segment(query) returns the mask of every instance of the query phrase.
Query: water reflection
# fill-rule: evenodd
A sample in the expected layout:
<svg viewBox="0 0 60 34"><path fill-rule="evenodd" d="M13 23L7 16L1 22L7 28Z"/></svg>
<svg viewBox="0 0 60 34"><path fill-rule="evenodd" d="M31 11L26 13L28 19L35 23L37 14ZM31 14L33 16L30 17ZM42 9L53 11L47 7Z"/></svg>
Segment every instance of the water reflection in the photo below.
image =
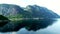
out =
<svg viewBox="0 0 60 34"><path fill-rule="evenodd" d="M7 24L3 27L2 28L1 30L0 28L0 32L12 32L17 31L22 28L26 28L28 31L32 31L30 30L35 31L36 31L40 29L43 29L53 24L56 20L54 19L49 19L51 18L47 19L49 18L46 18L42 19L27 19L20 21L22 20L12 21L12 22Z"/></svg>
<svg viewBox="0 0 60 34"><path fill-rule="evenodd" d="M33 31L27 31L26 29L22 29L17 32L19 34L60 34L60 19L58 19L54 24L44 29L41 29L35 32Z"/></svg>
<svg viewBox="0 0 60 34"><path fill-rule="evenodd" d="M17 32L13 32L1 33L0 34L60 34L60 19L57 20L59 21L56 21L53 25L46 27L48 28L41 29L37 31L29 31L24 28L21 29Z"/></svg>

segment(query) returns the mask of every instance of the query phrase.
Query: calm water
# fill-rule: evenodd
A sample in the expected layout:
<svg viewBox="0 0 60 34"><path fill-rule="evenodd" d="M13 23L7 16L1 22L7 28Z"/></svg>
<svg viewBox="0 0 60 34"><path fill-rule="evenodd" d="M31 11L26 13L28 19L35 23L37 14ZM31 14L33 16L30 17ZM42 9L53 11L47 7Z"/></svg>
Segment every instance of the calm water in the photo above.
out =
<svg viewBox="0 0 60 34"><path fill-rule="evenodd" d="M17 32L13 32L1 33L0 34L60 34L60 19L58 19L53 25L46 27L48 28L42 29L41 29L35 32L33 31L28 31L24 28L21 29Z"/></svg>

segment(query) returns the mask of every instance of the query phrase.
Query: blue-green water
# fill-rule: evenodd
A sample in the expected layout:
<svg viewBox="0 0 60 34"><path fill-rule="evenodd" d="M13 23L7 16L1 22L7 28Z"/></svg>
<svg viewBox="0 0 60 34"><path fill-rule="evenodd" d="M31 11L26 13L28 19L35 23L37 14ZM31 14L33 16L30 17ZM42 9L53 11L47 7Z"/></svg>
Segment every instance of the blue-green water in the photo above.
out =
<svg viewBox="0 0 60 34"><path fill-rule="evenodd" d="M17 32L13 32L1 33L0 34L60 34L60 19L58 19L53 25L46 27L48 28L37 30L39 31L28 31L24 28L21 29Z"/></svg>

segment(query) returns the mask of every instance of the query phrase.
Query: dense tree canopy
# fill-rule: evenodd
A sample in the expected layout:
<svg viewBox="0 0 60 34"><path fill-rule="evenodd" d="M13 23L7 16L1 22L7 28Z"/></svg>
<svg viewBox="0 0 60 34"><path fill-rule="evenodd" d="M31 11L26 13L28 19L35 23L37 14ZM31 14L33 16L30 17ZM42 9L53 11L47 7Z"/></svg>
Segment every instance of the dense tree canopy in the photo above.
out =
<svg viewBox="0 0 60 34"><path fill-rule="evenodd" d="M2 27L9 22L9 19L7 17L0 15L0 27Z"/></svg>

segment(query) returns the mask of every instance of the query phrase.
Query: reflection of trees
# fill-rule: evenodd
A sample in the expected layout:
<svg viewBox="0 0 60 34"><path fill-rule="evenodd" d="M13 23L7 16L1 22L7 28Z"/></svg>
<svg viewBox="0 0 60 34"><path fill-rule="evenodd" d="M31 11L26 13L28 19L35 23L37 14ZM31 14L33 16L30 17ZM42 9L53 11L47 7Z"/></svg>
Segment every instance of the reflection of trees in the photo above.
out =
<svg viewBox="0 0 60 34"><path fill-rule="evenodd" d="M9 19L8 18L1 15L0 16L0 27L1 27L8 23L9 21Z"/></svg>

